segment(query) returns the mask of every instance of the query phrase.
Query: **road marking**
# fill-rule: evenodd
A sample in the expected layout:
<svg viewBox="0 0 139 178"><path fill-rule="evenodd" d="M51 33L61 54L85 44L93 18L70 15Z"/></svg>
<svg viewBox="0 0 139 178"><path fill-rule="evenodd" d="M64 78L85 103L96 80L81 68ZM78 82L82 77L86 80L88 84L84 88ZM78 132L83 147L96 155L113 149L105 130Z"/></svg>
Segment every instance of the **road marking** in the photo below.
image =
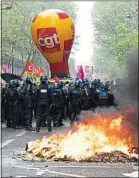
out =
<svg viewBox="0 0 139 178"><path fill-rule="evenodd" d="M111 169L112 167L101 166L92 166L86 165L88 166L47 166L50 168L96 168L97 167L102 168L106 168ZM114 169L118 168L116 169L119 169L119 167L113 167Z"/></svg>
<svg viewBox="0 0 139 178"><path fill-rule="evenodd" d="M129 177L130 178L134 177L138 177L139 172L137 171L135 171L131 173L122 173L125 177Z"/></svg>
<svg viewBox="0 0 139 178"><path fill-rule="evenodd" d="M14 135L17 137L25 135L27 132L28 131L23 131L19 133L20 134Z"/></svg>
<svg viewBox="0 0 139 178"><path fill-rule="evenodd" d="M29 167L21 166L16 165L16 166L13 167L19 168L31 170L38 170L38 168Z"/></svg>
<svg viewBox="0 0 139 178"><path fill-rule="evenodd" d="M29 167L24 166L20 165L22 166L18 165L16 165L13 167L19 168L31 170L36 170L37 172L42 171L48 171L48 169L46 167L45 169L41 168Z"/></svg>
<svg viewBox="0 0 139 178"><path fill-rule="evenodd" d="M43 171L45 170L38 170L36 174L34 175L43 175L45 171L46 171L48 170Z"/></svg>
<svg viewBox="0 0 139 178"><path fill-rule="evenodd" d="M26 177L28 176L20 175L16 175L18 176L14 176L19 178L22 177L20 178L25 177Z"/></svg>
<svg viewBox="0 0 139 178"><path fill-rule="evenodd" d="M87 177L85 176L78 175L65 173L54 171L50 171L48 170L47 172L54 174L64 175L74 177Z"/></svg>
<svg viewBox="0 0 139 178"><path fill-rule="evenodd" d="M15 140L16 139L8 139L10 140L6 140L6 141L2 143L2 148L6 146Z"/></svg>
<svg viewBox="0 0 139 178"><path fill-rule="evenodd" d="M41 175L45 173L43 172L48 172L54 174L64 175L74 177L87 177L85 176L78 175L65 173L54 171L49 171L49 169L48 169L34 168L22 166L17 166L19 165L13 167L19 168L32 170L36 170L38 172L34 175Z"/></svg>

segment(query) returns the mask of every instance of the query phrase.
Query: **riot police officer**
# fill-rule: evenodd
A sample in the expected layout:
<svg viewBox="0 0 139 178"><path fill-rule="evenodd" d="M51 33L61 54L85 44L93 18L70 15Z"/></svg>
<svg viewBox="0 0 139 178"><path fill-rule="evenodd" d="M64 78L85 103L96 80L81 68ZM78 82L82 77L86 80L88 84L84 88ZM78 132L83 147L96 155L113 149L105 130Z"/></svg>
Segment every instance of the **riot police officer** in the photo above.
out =
<svg viewBox="0 0 139 178"><path fill-rule="evenodd" d="M21 127L24 128L25 126L25 110L24 95L24 88L25 84L23 80L22 82L21 80L20 85L18 89L20 96L20 103L19 108L20 106L19 118L20 118L19 122Z"/></svg>
<svg viewBox="0 0 139 178"><path fill-rule="evenodd" d="M20 110L19 104L20 104L19 102L20 98L18 90L19 84L20 83L16 80L12 80L9 82L9 86L6 94L7 106L8 113L7 118L6 125L7 127L11 127L17 129L19 128L19 108Z"/></svg>
<svg viewBox="0 0 139 178"><path fill-rule="evenodd" d="M6 106L7 102L6 101L6 88L4 87L2 87L1 92L1 120L3 123L6 119Z"/></svg>
<svg viewBox="0 0 139 178"><path fill-rule="evenodd" d="M86 77L83 81L81 89L82 97L82 106L84 107L81 107L85 110L88 110L90 107L90 93L89 82L87 78Z"/></svg>
<svg viewBox="0 0 139 178"><path fill-rule="evenodd" d="M25 129L28 131L35 131L35 130L32 126L33 111L34 107L34 92L32 87L33 85L32 79L29 75L26 79L22 92L22 96L24 101L23 104L24 102L24 107L25 111L24 109L25 115L24 113L25 117Z"/></svg>
<svg viewBox="0 0 139 178"><path fill-rule="evenodd" d="M33 119L36 120L37 108L37 103L35 102L35 98L34 96L34 109L33 107L34 111L33 109L34 113L33 111L34 115L33 113ZM35 97L36 96L36 93L38 88L37 84L34 83L32 87L33 89L34 95Z"/></svg>
<svg viewBox="0 0 139 178"><path fill-rule="evenodd" d="M53 122L53 126L56 127L64 125L62 123L62 111L61 113L62 105L62 93L59 87L59 84L57 83L55 83L51 92L52 105L51 109L51 113Z"/></svg>
<svg viewBox="0 0 139 178"><path fill-rule="evenodd" d="M51 97L51 93L49 87L48 89L47 77L44 75L43 74L40 78L41 84L40 84L38 89L36 93L36 98L37 108L36 125L36 132L39 132L40 130L41 123L44 118L46 122L47 120L47 128L50 133L51 131L51 117L50 113Z"/></svg>
<svg viewBox="0 0 139 178"><path fill-rule="evenodd" d="M61 114L61 118L59 120L59 126L64 126L63 121L62 121L65 117L65 109L66 97L63 86L63 82L61 80L59 83L59 87L61 94L61 106L60 110Z"/></svg>
<svg viewBox="0 0 139 178"><path fill-rule="evenodd" d="M65 100L65 108L66 114L65 112L66 118L69 118L70 113L69 108L69 90L70 92L69 87L69 83L70 82L66 81L63 89L64 90Z"/></svg>
<svg viewBox="0 0 139 178"><path fill-rule="evenodd" d="M69 93L70 110L70 115L69 119L70 117L70 123L72 127L73 122L76 120L78 120L77 115L79 115L82 108L82 103L81 103L82 101L80 89L80 85L79 81L75 81L74 87Z"/></svg>

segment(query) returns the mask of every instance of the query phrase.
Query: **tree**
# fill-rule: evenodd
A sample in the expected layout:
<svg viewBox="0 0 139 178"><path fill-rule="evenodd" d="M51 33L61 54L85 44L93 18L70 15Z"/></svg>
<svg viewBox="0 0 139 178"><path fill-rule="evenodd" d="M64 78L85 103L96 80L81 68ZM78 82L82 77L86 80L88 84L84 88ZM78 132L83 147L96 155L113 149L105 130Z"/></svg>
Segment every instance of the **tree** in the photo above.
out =
<svg viewBox="0 0 139 178"><path fill-rule="evenodd" d="M94 9L93 7L92 14L93 25L95 28L95 40L93 43L94 48L94 52L93 59L96 70L96 71L100 71L103 75L107 74L111 77L115 77L119 75L124 74L124 59L126 56L127 52L138 45L138 17L137 13L138 3L136 2L95 2Z"/></svg>
<svg viewBox="0 0 139 178"><path fill-rule="evenodd" d="M1 1L2 5L1 10L7 10L12 9L14 2L15 1L7 2Z"/></svg>

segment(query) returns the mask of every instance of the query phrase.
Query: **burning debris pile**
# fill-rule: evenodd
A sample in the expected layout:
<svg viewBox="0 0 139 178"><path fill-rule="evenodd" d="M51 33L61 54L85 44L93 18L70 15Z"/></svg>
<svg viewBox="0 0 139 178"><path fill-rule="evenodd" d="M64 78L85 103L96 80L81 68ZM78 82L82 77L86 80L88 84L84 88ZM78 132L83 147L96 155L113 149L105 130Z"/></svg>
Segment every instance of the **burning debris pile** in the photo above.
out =
<svg viewBox="0 0 139 178"><path fill-rule="evenodd" d="M28 142L26 146L26 154L23 155L23 160L35 160L36 158L40 158L44 161L52 160L59 161L63 160L82 161L91 161L100 162L98 161L107 162L125 162L132 161L134 156L137 160L138 150L135 148L134 150L134 144L132 140L132 135L130 132L130 126L126 122L126 115L118 114L116 116L112 117L109 116L105 117L98 113L93 114L82 116L85 118L80 120L80 122L74 124L70 131L62 133L56 133L48 137L44 137L35 141ZM133 150L130 149L133 148Z"/></svg>

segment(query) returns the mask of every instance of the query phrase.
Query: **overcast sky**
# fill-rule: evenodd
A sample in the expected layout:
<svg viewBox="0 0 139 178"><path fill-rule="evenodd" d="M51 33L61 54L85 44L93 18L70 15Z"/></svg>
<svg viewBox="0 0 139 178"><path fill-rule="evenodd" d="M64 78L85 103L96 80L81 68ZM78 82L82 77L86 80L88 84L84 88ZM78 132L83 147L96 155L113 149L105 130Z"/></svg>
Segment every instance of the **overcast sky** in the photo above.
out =
<svg viewBox="0 0 139 178"><path fill-rule="evenodd" d="M93 30L91 14L91 9L93 8L94 2L88 1L89 2L81 1L83 2L77 1L79 2L75 2L79 9L77 12L77 18L75 26L75 34L78 35L79 35L79 47L78 45L79 51L76 52L75 57L76 65L82 64L83 65L92 65L92 61L93 49L92 43L93 39Z"/></svg>

